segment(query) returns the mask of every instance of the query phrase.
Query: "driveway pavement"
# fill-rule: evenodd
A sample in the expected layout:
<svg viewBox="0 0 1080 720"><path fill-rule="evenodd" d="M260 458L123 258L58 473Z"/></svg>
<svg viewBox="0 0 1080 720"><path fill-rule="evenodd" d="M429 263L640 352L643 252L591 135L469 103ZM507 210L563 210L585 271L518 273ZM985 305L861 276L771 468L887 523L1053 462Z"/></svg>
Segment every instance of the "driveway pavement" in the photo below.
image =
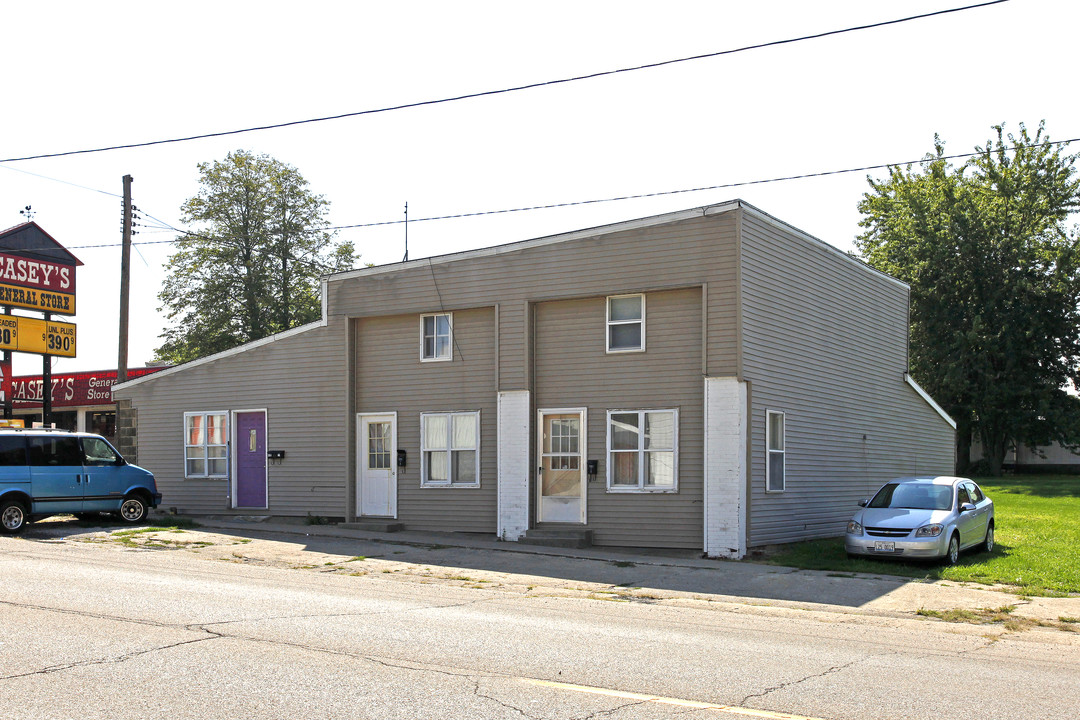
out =
<svg viewBox="0 0 1080 720"><path fill-rule="evenodd" d="M554 548L499 541L489 535L411 532L379 533L333 525L308 525L277 518L243 518L215 516L194 518L201 526L198 531L223 537L198 551L232 561L255 562L331 572L379 572L458 582L524 588L534 591L588 593L622 599L695 599L753 607L772 607L867 615L912 617L922 611L976 610L1015 606L1011 616L1056 624L1064 629L1080 629L1080 623L1062 623L1060 618L1080 618L1080 597L1063 598L1023 597L990 586L946 581L922 581L888 575L885 563L880 574L813 571L757 563L706 559L699 552Z"/></svg>
<svg viewBox="0 0 1080 720"><path fill-rule="evenodd" d="M213 560L290 568L318 572L392 575L406 582L441 582L534 594L583 595L611 601L703 601L739 607L748 611L772 608L881 617L911 617L932 612L987 610L1013 606L1009 617L1026 619L1031 627L1042 623L1064 630L1080 631L1080 623L1061 620L1080 618L1080 597L1061 598L1023 597L987 585L891 577L884 562L880 574L815 571L757 563L706 559L697 551L626 550L607 548L565 549L498 541L492 535L414 532L380 533L333 524L311 525L284 518L201 516L192 518L200 527L181 531L114 535L125 527L89 528L83 523L55 518L32 524L24 533L25 538L53 542L73 541L127 544L134 548L190 550Z"/></svg>

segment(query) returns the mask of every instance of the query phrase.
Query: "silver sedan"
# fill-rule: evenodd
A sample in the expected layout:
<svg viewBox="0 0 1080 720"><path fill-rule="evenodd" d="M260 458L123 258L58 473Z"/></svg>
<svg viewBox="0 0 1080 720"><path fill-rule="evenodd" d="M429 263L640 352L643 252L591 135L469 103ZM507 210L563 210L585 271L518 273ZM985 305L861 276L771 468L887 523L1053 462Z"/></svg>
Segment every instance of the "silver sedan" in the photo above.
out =
<svg viewBox="0 0 1080 720"><path fill-rule="evenodd" d="M874 556L910 559L942 559L948 564L955 564L962 550L977 546L988 552L994 547L994 504L974 481L964 478L939 476L895 479L883 485L871 499L858 502L861 508L848 523L845 538L845 549L850 556Z"/></svg>

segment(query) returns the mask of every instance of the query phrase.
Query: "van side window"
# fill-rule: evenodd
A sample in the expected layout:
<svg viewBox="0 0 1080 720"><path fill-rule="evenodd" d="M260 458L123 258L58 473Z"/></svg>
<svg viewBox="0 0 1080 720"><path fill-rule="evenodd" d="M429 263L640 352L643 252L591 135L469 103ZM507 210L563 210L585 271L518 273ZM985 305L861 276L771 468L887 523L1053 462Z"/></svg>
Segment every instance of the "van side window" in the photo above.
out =
<svg viewBox="0 0 1080 720"><path fill-rule="evenodd" d="M107 466L116 465L118 460L118 455L105 441L99 438L86 437L82 439L84 453L85 457L82 463L88 466Z"/></svg>
<svg viewBox="0 0 1080 720"><path fill-rule="evenodd" d="M26 466L26 449L25 438L20 436L0 436L0 466Z"/></svg>
<svg viewBox="0 0 1080 720"><path fill-rule="evenodd" d="M82 454L77 437L68 437L32 436L28 438L30 466L82 466Z"/></svg>

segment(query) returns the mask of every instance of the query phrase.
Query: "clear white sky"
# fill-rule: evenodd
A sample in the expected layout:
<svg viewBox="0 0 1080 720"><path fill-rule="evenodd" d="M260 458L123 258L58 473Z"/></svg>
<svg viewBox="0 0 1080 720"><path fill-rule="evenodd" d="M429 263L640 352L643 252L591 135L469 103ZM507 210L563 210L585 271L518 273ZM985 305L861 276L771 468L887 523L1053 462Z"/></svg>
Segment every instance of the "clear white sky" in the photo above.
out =
<svg viewBox="0 0 1080 720"><path fill-rule="evenodd" d="M31 204L37 222L86 264L78 270L78 358L54 360L54 373L117 367L122 175L133 175L134 202L143 212L178 227L181 202L198 192L196 165L241 148L294 165L329 202L333 226L401 220L408 201L410 258L483 247L740 198L846 251L859 231L856 205L866 188L866 172L563 208L424 222L421 218L672 191L920 159L939 132L951 153L969 152L992 137L991 125L1046 122L1053 140L1080 137L1075 88L1080 3L1058 0L1012 0L1006 3L886 27L496 96L193 142L0 164L0 230L23 222L18 210ZM582 2L202 2L104 2L15 3L4 7L0 159L175 138L413 103L647 64L873 23L970 4L961 0L632 2L627 0ZM157 297L174 233L141 228L133 257L130 367L149 361L165 321ZM404 252L402 225L342 230L367 263L399 262ZM41 373L41 357L16 353L15 374Z"/></svg>

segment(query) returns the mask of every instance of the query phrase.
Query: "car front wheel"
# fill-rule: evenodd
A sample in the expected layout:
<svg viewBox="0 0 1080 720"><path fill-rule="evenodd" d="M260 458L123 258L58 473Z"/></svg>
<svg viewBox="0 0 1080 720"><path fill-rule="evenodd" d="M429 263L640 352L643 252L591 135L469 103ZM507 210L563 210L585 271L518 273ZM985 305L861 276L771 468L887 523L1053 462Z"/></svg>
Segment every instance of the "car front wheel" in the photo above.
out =
<svg viewBox="0 0 1080 720"><path fill-rule="evenodd" d="M124 522L133 524L141 522L146 519L148 512L148 505L141 497L135 496L128 496L124 501L120 508L119 513L120 517Z"/></svg>
<svg viewBox="0 0 1080 720"><path fill-rule="evenodd" d="M18 532L23 529L27 521L26 510L22 503L15 500L8 500L0 504L0 530L8 534L13 534Z"/></svg>
<svg viewBox="0 0 1080 720"><path fill-rule="evenodd" d="M943 559L946 565L956 565L959 559L960 547L958 534L954 533L950 539L946 554Z"/></svg>

